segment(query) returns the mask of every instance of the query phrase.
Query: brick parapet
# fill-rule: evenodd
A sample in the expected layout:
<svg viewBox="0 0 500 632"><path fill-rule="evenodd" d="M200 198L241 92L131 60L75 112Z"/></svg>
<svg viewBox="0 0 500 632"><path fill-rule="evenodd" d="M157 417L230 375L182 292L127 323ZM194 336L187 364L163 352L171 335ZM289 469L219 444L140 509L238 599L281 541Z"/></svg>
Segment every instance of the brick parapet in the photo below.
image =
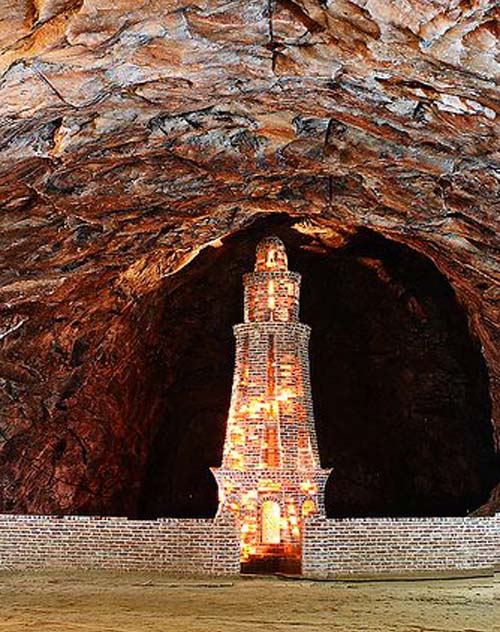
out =
<svg viewBox="0 0 500 632"><path fill-rule="evenodd" d="M69 568L138 571L151 570L184 574L208 574L219 575L238 574L240 552L239 531L231 518L217 519L161 519L149 521L131 520L119 517L45 516L11 515L0 515L0 570L55 568Z"/></svg>
<svg viewBox="0 0 500 632"><path fill-rule="evenodd" d="M422 574L490 570L500 565L500 514L490 517L402 518L331 519L312 517L308 519L304 529L302 566L303 574L307 576L327 578L357 576Z"/></svg>
<svg viewBox="0 0 500 632"><path fill-rule="evenodd" d="M11 515L0 515L0 570L47 569L99 569L125 571L144 571L151 570L180 574L230 575L239 573L239 528L230 515L217 519L180 519L168 518L149 521L129 520L121 517L43 516ZM487 571L500 566L500 513L493 517L330 519L318 517L307 518L302 547L302 571L305 576L325 578L375 576L392 576Z"/></svg>

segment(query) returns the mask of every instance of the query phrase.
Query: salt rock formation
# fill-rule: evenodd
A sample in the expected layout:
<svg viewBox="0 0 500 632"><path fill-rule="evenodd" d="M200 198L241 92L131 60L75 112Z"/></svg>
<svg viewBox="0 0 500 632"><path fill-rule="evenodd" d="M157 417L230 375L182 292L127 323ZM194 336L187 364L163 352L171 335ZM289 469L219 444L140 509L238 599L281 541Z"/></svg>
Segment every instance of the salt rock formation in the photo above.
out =
<svg viewBox="0 0 500 632"><path fill-rule="evenodd" d="M114 0L8 0L0 5L0 315L0 510L32 512L111 512L117 505L131 514L164 399L157 387L180 373L186 360L173 345L167 359L158 352L168 332L168 296L181 282L183 270L201 251L250 226L253 220L280 212L301 222L312 247L340 248L361 230L370 229L429 258L446 278L467 318L470 337L478 343L487 366L494 433L500 438L500 360L498 354L498 178L497 3L490 0L203 0L194 4L173 0ZM500 507L497 490L485 512Z"/></svg>

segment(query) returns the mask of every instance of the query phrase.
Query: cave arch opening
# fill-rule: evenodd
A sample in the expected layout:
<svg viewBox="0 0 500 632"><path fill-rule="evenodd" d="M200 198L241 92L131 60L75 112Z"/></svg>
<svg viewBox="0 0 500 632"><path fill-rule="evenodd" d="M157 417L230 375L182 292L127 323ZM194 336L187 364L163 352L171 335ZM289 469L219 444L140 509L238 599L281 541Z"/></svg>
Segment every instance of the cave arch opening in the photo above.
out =
<svg viewBox="0 0 500 632"><path fill-rule="evenodd" d="M209 468L220 463L231 389L234 354L232 325L243 320L241 275L252 268L256 243L267 234L275 233L286 242L291 268L302 273L301 321L311 325L311 375L320 453L323 466L335 468L326 489L326 506L329 517L465 515L485 502L497 478L498 459L494 449L487 370L478 345L469 333L465 313L448 282L429 259L406 246L364 229L331 247L307 230L296 230L298 220L278 214L261 218L223 241L222 247L207 247L190 264L177 273L167 289L165 316L162 320L163 359L168 376L162 398L164 406L152 440L137 503L137 517L212 517L217 510L217 490Z"/></svg>

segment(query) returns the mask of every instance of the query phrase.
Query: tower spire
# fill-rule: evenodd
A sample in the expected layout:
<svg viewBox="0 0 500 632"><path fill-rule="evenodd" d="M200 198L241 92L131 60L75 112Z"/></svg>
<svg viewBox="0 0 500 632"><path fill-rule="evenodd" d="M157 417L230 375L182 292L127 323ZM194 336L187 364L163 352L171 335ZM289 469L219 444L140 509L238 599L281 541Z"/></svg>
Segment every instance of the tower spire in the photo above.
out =
<svg viewBox="0 0 500 632"><path fill-rule="evenodd" d="M320 467L313 412L309 370L308 346L310 327L299 322L300 274L289 271L285 246L277 236L264 238L257 246L254 271L244 275L244 323L234 326L236 341L236 359L230 408L221 467L213 469L219 488L219 513L229 511L236 515L241 525L241 563L247 571L263 569L300 572L301 536L304 521L310 513L324 513L324 487L330 471Z"/></svg>

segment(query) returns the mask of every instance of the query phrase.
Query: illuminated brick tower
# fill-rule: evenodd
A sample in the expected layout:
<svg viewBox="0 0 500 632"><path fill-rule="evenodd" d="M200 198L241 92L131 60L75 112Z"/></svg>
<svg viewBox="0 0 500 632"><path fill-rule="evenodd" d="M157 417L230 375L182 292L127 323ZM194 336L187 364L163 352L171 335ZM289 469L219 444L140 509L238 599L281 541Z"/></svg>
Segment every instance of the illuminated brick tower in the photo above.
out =
<svg viewBox="0 0 500 632"><path fill-rule="evenodd" d="M300 572L303 518L314 513L324 513L324 487L330 471L320 468L314 421L310 383L308 349L310 327L298 321L299 307L300 274L288 271L287 255L282 241L275 236L261 240L257 248L255 271L244 275L244 323L235 326L236 348L236 361L222 466L213 470L219 489L219 516L228 511L236 515L241 527L241 561L243 570Z"/></svg>

